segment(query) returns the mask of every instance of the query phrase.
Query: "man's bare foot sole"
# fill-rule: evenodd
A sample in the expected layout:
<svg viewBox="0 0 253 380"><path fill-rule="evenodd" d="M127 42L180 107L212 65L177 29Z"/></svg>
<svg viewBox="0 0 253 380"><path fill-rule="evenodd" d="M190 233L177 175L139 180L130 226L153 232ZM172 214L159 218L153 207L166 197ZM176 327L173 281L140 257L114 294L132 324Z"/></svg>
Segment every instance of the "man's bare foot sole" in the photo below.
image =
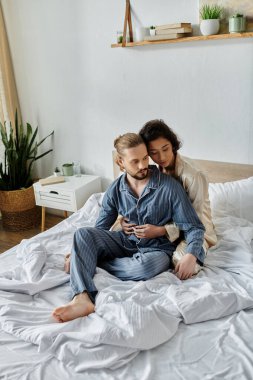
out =
<svg viewBox="0 0 253 380"><path fill-rule="evenodd" d="M93 303L91 301L87 293L85 292L74 297L72 301L66 305L57 308L53 311L52 315L56 321L61 323L73 320L77 318L86 316L94 312L95 311L95 307Z"/></svg>

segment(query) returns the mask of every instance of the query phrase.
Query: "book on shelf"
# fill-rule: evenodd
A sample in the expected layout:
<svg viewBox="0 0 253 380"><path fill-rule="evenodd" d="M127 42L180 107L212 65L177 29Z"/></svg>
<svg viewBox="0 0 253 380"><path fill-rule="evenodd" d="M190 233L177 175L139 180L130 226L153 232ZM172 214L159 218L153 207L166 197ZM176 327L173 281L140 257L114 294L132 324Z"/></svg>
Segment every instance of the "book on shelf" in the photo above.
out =
<svg viewBox="0 0 253 380"><path fill-rule="evenodd" d="M160 35L172 33L192 33L192 28L190 27L182 27L180 28L174 28L160 29L156 29L155 31L156 35Z"/></svg>
<svg viewBox="0 0 253 380"><path fill-rule="evenodd" d="M176 39L186 36L182 33L171 33L162 35L149 36L145 36L144 41L152 41L163 40Z"/></svg>
<svg viewBox="0 0 253 380"><path fill-rule="evenodd" d="M175 24L171 24L159 25L154 28L157 30L169 29L180 28L186 28L191 27L191 23L173 23Z"/></svg>

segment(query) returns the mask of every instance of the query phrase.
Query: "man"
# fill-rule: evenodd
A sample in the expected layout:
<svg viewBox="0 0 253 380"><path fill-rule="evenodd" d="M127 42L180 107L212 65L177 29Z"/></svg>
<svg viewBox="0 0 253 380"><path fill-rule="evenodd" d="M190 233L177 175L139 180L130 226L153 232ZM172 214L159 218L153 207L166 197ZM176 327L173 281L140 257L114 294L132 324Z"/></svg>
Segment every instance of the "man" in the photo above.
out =
<svg viewBox="0 0 253 380"><path fill-rule="evenodd" d="M212 221L211 214L208 190L208 183L206 177L202 171L198 169L192 160L181 156L178 152L181 146L179 138L169 126L165 124L163 120L156 119L148 122L143 126L139 133L143 139L147 147L149 155L163 173L172 176L180 182L184 188L197 214L205 228L204 242L203 247L205 251L216 244L217 240ZM176 269L178 264L187 251L187 247L185 242L182 238L173 254L173 262ZM178 228L173 224L170 223L164 226L170 241L175 241L179 236ZM131 233L131 228L134 227L131 223L126 223L122 222L122 228L126 234ZM197 263L194 272L197 273L201 268Z"/></svg>
<svg viewBox="0 0 253 380"><path fill-rule="evenodd" d="M190 278L197 260L202 265L204 261L205 254L202 246L203 242L204 228L180 184L170 176L164 175L154 166L149 167L148 163L149 159L146 146L138 134L128 133L115 140L114 145L118 155L117 162L126 173L116 179L105 193L99 217L94 228L81 228L75 233L71 257L70 280L73 295L73 299L69 304L55 309L53 315L58 322L62 322L88 315L94 311L94 305L97 292L93 279L97 265L101 267L123 280L146 280L155 276L169 268L172 254L176 246L165 235L164 225L171 221L175 222L184 234L187 244L187 253L179 265L178 272L186 278ZM121 231L109 231L119 214L123 215L135 226L132 233L128 235ZM155 229L155 237L144 236L146 227L152 224Z"/></svg>

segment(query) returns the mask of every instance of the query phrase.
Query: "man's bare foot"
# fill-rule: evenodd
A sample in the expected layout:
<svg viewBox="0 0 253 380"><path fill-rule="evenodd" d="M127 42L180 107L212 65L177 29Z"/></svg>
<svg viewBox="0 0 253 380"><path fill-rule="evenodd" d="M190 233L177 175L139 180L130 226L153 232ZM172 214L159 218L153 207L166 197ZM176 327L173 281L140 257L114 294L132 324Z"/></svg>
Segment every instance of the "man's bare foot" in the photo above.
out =
<svg viewBox="0 0 253 380"><path fill-rule="evenodd" d="M70 261L71 253L68 253L65 257L64 270L66 273L70 273Z"/></svg>
<svg viewBox="0 0 253 380"><path fill-rule="evenodd" d="M94 312L95 311L95 307L93 303L91 301L86 291L84 293L77 294L70 303L61 307L56 308L53 312L52 315L58 322L64 322L73 320L77 318L86 316Z"/></svg>

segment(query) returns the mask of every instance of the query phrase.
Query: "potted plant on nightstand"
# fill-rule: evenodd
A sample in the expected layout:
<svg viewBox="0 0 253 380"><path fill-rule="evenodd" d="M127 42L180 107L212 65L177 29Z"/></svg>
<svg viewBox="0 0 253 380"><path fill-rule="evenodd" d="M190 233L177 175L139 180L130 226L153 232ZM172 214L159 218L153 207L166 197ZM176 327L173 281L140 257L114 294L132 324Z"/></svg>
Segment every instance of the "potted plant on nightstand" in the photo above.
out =
<svg viewBox="0 0 253 380"><path fill-rule="evenodd" d="M223 9L223 8L216 4L215 5L211 5L205 4L200 10L200 14L201 18L200 29L202 35L213 35L218 33L219 32L220 24L220 20Z"/></svg>
<svg viewBox="0 0 253 380"><path fill-rule="evenodd" d="M236 14L229 18L229 32L232 33L240 33L245 31L246 29L246 21L245 17L241 14L237 14L239 13Z"/></svg>
<svg viewBox="0 0 253 380"><path fill-rule="evenodd" d="M41 154L38 154L38 147L50 136L55 132L53 132L39 142L36 142L38 127L34 131L28 122L25 126L18 122L18 117L16 111L15 124L14 128L10 123L9 131L6 123L0 125L1 138L5 148L4 157L4 163L0 163L0 210L2 215L3 227L7 229L15 231L28 229L33 227L39 223L39 213L36 207L33 186L32 171L34 162L51 152L52 148Z"/></svg>

